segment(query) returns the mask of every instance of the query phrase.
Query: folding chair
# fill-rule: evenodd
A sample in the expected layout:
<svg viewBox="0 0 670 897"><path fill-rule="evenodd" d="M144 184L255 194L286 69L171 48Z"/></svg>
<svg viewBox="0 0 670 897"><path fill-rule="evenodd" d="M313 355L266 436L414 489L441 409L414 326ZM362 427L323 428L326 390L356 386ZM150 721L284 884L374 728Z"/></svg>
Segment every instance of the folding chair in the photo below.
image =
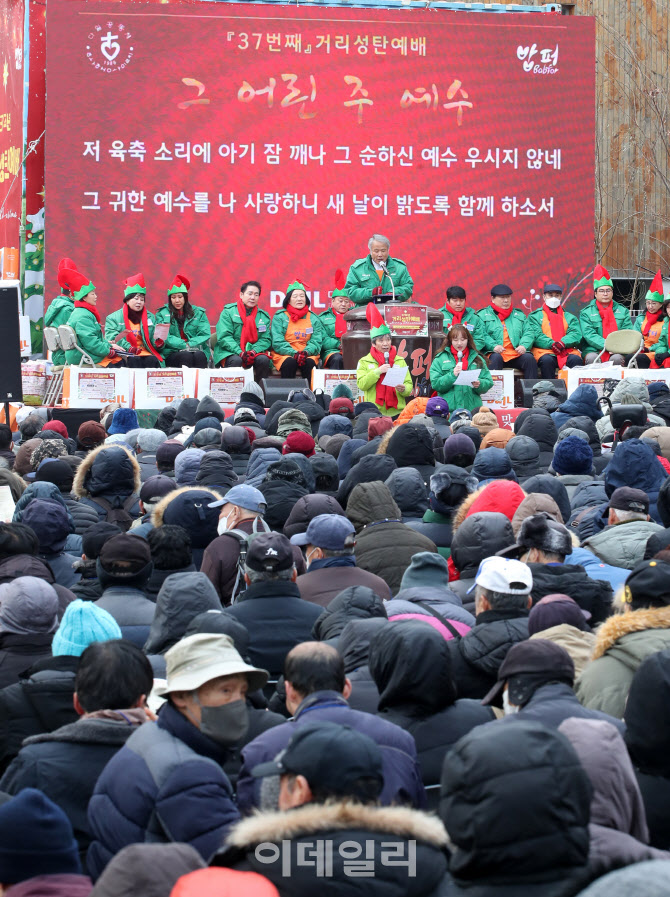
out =
<svg viewBox="0 0 670 897"><path fill-rule="evenodd" d="M66 324L58 326L58 332L62 348L65 352L76 350L81 354L80 364L84 364L93 367L97 366L91 357L78 343L75 331L71 325Z"/></svg>
<svg viewBox="0 0 670 897"><path fill-rule="evenodd" d="M621 329L613 332L606 337L605 345L592 364L599 364L602 354L607 351L609 354L634 355L626 366L629 368L637 368L637 364L636 359L643 347L643 338L641 332L633 329Z"/></svg>

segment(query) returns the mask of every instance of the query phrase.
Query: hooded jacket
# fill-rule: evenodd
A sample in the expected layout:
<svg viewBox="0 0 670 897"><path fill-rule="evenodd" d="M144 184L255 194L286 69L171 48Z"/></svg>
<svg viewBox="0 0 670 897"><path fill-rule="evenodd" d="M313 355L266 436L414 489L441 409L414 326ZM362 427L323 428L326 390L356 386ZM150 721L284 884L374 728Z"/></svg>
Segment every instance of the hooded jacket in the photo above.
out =
<svg viewBox="0 0 670 897"><path fill-rule="evenodd" d="M293 508L298 500L308 494L301 477L299 483L281 479L271 480L264 480L258 487L264 496L267 506L264 518L272 530L281 532L290 515Z"/></svg>
<svg viewBox="0 0 670 897"><path fill-rule="evenodd" d="M437 552L434 542L401 523L401 514L388 489L383 483L365 482L353 487L347 505L347 516L354 525L356 533L356 544L354 552L358 567L379 575L387 584L393 594L399 590L404 572L410 564L413 555L419 551Z"/></svg>
<svg viewBox="0 0 670 897"><path fill-rule="evenodd" d="M565 487L558 478L547 474L529 478L524 482L523 487L527 494L536 493L543 493L551 496L559 507L563 521L569 520L571 513L570 501Z"/></svg>
<svg viewBox="0 0 670 897"><path fill-rule="evenodd" d="M327 514L344 516L344 511L338 502L334 497L321 494L310 494L302 497L296 502L283 528L283 534L289 539L294 535L306 532L309 524L316 516Z"/></svg>
<svg viewBox="0 0 670 897"><path fill-rule="evenodd" d="M584 610L591 614L590 624L595 628L611 614L613 597L612 589L607 582L590 578L582 566L562 563L528 563L533 576L533 587L531 593L534 605L545 595L558 593L568 595Z"/></svg>
<svg viewBox="0 0 670 897"><path fill-rule="evenodd" d="M143 649L145 655L165 654L167 650L183 638L192 619L199 614L212 609L222 610L221 603L212 583L203 573L193 572L171 574L165 580L157 598L154 615L148 637Z"/></svg>
<svg viewBox="0 0 670 897"><path fill-rule="evenodd" d="M396 463L392 457L386 454L375 454L363 458L354 466L350 469L340 487L337 498L341 506L346 508L349 496L356 485L360 483L370 483L374 481L385 482L397 467ZM352 444L353 439L345 448Z"/></svg>
<svg viewBox="0 0 670 897"><path fill-rule="evenodd" d="M482 699L497 681L499 668L510 648L515 644L528 638L528 610L522 609L499 610L491 609L477 615L474 628L458 641L453 640L448 643L452 664L452 670L458 698L467 698Z"/></svg>
<svg viewBox="0 0 670 897"><path fill-rule="evenodd" d="M75 597L71 591L57 583L53 572L47 562L33 555L21 554L8 557L0 562L0 584L12 581L19 577L26 576L33 576L44 580L54 588L58 596L59 603L58 614L60 620L66 607Z"/></svg>
<svg viewBox="0 0 670 897"><path fill-rule="evenodd" d="M287 812L266 812L241 822L231 833L222 852L214 858L213 864L260 873L276 887L280 897L309 897L325 887L340 897L359 897L362 883L351 874L352 867L344 861L345 856L375 856L375 875L365 879L365 892L372 897L432 897L439 892L447 867L447 836L439 820L405 807L380 807L338 800L324 804L308 803ZM332 869L325 880L315 863L301 861L315 843L327 845L328 856L332 858ZM416 862L411 871L406 865L393 865L380 862L384 854L383 845L393 844L396 851L408 857L409 841L415 844ZM257 847L260 843L277 850L287 848L286 862L259 863ZM253 887L241 884L236 891L254 897ZM219 884L216 894L225 893ZM285 868L290 862L290 874Z"/></svg>
<svg viewBox="0 0 670 897"><path fill-rule="evenodd" d="M182 427L194 427L196 420L196 410L199 404L199 400L192 398L185 398L180 402L173 420L171 430L171 434L182 434Z"/></svg>
<svg viewBox="0 0 670 897"><path fill-rule="evenodd" d="M99 498L105 500L114 508L122 508L128 502L127 511L132 518L140 517L139 496L141 481L139 464L128 449L118 446L102 445L90 452L80 465L75 475L72 492L79 500L92 506L98 514L99 521L107 520L108 509L95 500ZM137 497L133 504L128 501L132 495Z"/></svg>
<svg viewBox="0 0 670 897"><path fill-rule="evenodd" d="M368 661L371 640L381 628L388 625L386 617L372 617L368 619L353 619L348 622L337 640L337 649L343 661L346 675L351 685L351 692L347 700L351 708L357 710L373 714L377 712L379 697L379 691L370 673Z"/></svg>
<svg viewBox="0 0 670 897"><path fill-rule="evenodd" d="M657 501L660 488L668 476L651 446L638 439L631 439L618 444L604 474L605 488L609 498L618 487L627 486L644 491L649 498L649 514L652 520L662 526L662 522L657 507Z"/></svg>
<svg viewBox="0 0 670 897"><path fill-rule="evenodd" d="M670 821L667 810L670 793L670 671L670 652L667 648L649 656L643 661L633 679L624 713L626 745L635 770L645 807L651 845L665 850L670 849Z"/></svg>
<svg viewBox="0 0 670 897"><path fill-rule="evenodd" d="M454 583L450 583L450 589L426 586L418 586L401 589L393 599L384 603L390 621L417 619L430 625L448 641L456 636L428 608L436 612L463 636L475 625L474 615L464 608L460 597L451 587Z"/></svg>
<svg viewBox="0 0 670 897"><path fill-rule="evenodd" d="M449 865L454 887L447 887L446 894L473 897L573 897L592 877L588 867L591 786L575 752L565 737L536 723L528 722L513 726L497 725L478 727L458 742L447 757L442 774L440 814L453 844Z"/></svg>
<svg viewBox="0 0 670 897"><path fill-rule="evenodd" d="M584 706L603 711L619 719L623 717L629 691L635 674L640 665L650 654L670 648L670 606L645 608L614 615L604 622L597 633L597 639L592 662L586 669L576 684L576 694Z"/></svg>
<svg viewBox="0 0 670 897"><path fill-rule="evenodd" d="M19 619L22 632L9 631L0 623L0 690L17 682L22 674L36 662L48 658L51 654L51 644L58 622L58 596L48 584L41 583L39 591L34 590L30 578L19 577L5 587L3 601L8 601L10 597L14 605L14 613Z"/></svg>
<svg viewBox="0 0 670 897"><path fill-rule="evenodd" d="M324 494L334 496L339 487L339 473L336 459L328 454L322 452L316 454L309 459L311 464L315 479L315 492Z"/></svg>
<svg viewBox="0 0 670 897"><path fill-rule="evenodd" d="M540 448L533 438L518 434L506 443L505 449L510 459L514 471L519 481L523 483L527 478L542 474L544 469L540 462Z"/></svg>
<svg viewBox="0 0 670 897"><path fill-rule="evenodd" d="M364 439L355 437L345 441L341 448L337 456L338 469L340 480L344 480L354 465L353 455L359 448L365 448L369 445Z"/></svg>
<svg viewBox="0 0 670 897"><path fill-rule="evenodd" d="M435 456L432 436L427 427L403 425L394 429L386 447L386 455L392 457L398 468L411 467L417 470L423 478L425 487L429 486L430 477L435 471Z"/></svg>
<svg viewBox="0 0 670 897"><path fill-rule="evenodd" d="M48 562L58 583L66 588L71 588L80 578L80 574L72 567L77 558L63 550L67 541L71 520L64 506L52 500L44 500L35 498L26 508L22 516L23 522L33 530L39 541L39 557Z"/></svg>
<svg viewBox="0 0 670 897"><path fill-rule="evenodd" d="M603 415L598 402L598 394L594 386L587 384L581 384L574 391L567 400L560 404L557 410L551 415L555 425L558 430L572 418L584 416L595 422L601 419Z"/></svg>
<svg viewBox="0 0 670 897"><path fill-rule="evenodd" d="M53 502L62 506L66 511L68 519L69 534L75 534L75 520L70 513L65 498L55 484L49 482L37 481L28 486L16 503L13 516L12 522L23 522L23 514L31 502L35 499ZM71 550L81 546L81 539L68 539L65 546ZM98 522L97 513L94 522Z"/></svg>
<svg viewBox="0 0 670 897"><path fill-rule="evenodd" d="M182 451L176 456L174 464L175 481L178 487L195 486L197 476L200 466L205 454L201 449L193 447Z"/></svg>
<svg viewBox="0 0 670 897"><path fill-rule="evenodd" d="M369 588L362 586L354 586L344 590L331 600L327 607L321 612L314 624L312 631L312 637L320 641L325 641L336 644L339 637L348 623L355 620L378 618L387 618L384 600Z"/></svg>
<svg viewBox="0 0 670 897"><path fill-rule="evenodd" d="M466 519L475 514L483 512L501 513L511 521L517 510L527 495L518 483L504 479L499 481L489 482L468 495L459 506L453 518L453 529L455 534Z"/></svg>
<svg viewBox="0 0 670 897"><path fill-rule="evenodd" d="M653 521L639 520L631 520L607 526L602 530L583 542L582 547L589 549L603 562L611 565L618 566L631 570L644 560L647 543L652 536L663 532L663 528Z"/></svg>
<svg viewBox="0 0 670 897"><path fill-rule="evenodd" d="M454 534L451 547L451 558L454 566L460 575L459 579L450 583L450 587L461 599L464 603L474 601L473 597L466 594L473 582L480 564L484 558L492 555L514 543L514 536L510 520L503 513L483 511L468 516Z"/></svg>
<svg viewBox="0 0 670 897"><path fill-rule="evenodd" d="M415 740L422 777L425 786L439 785L444 756L454 743L474 727L494 719L493 711L476 701L456 699L456 689L452 678L451 659L447 642L436 632L420 621L404 621L381 629L371 640L369 655L369 670L380 692L378 715L408 731ZM436 794L432 807L438 806Z"/></svg>
<svg viewBox="0 0 670 897"><path fill-rule="evenodd" d="M266 473L269 466L282 458L281 454L277 449L269 448L255 448L250 455L246 473L245 484L258 488L263 481Z"/></svg>
<svg viewBox="0 0 670 897"><path fill-rule="evenodd" d="M510 457L505 450L501 448L489 447L480 450L475 459L471 472L479 481L501 479L510 480L516 483L518 479L514 471Z"/></svg>
<svg viewBox="0 0 670 897"><path fill-rule="evenodd" d="M242 478L246 476L247 469L251 453L251 447L249 433L241 426L233 426L231 427L225 427L221 439L221 449L228 454L231 459L234 471L238 478Z"/></svg>
<svg viewBox="0 0 670 897"><path fill-rule="evenodd" d="M593 872L601 876L614 869L647 860L670 860L670 853L648 846L649 835L644 805L631 762L620 734L606 721L566 719L558 730L569 739L587 773L593 788L590 823L591 840L589 855L589 864Z"/></svg>
<svg viewBox="0 0 670 897"><path fill-rule="evenodd" d="M165 524L182 526L188 533L191 539L193 562L198 569L202 561L205 548L217 537L217 531L219 515L219 508L210 508L209 504L220 499L221 495L212 488L191 488L185 487L170 492L157 504L152 513L152 522L154 527L159 527Z"/></svg>
<svg viewBox="0 0 670 897"><path fill-rule="evenodd" d="M584 631L566 623L563 623L540 631L533 634L530 638L537 638L553 642L566 650L572 659L575 667L575 677L578 678L590 662L591 657L595 644L596 637L592 632Z"/></svg>
<svg viewBox="0 0 670 897"><path fill-rule="evenodd" d="M223 496L238 480L231 457L225 451L213 450L205 453L201 460L194 486L202 488L210 487L220 491Z"/></svg>
<svg viewBox="0 0 670 897"><path fill-rule="evenodd" d="M520 504L516 510L512 519L512 527L516 538L523 523L527 518L543 512L550 515L554 519L560 523L564 523L559 507L551 496L543 493L530 493Z"/></svg>
<svg viewBox="0 0 670 897"><path fill-rule="evenodd" d="M421 520L424 513L428 508L428 500L425 485L420 473L413 467L403 467L392 471L389 477L385 481L403 516L403 523L412 520Z"/></svg>

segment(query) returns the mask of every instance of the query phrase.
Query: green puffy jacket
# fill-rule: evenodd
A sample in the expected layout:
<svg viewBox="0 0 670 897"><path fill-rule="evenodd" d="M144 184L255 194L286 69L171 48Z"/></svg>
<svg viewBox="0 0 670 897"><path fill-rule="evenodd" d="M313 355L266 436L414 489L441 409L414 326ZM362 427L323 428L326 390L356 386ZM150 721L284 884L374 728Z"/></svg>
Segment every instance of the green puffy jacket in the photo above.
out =
<svg viewBox="0 0 670 897"><path fill-rule="evenodd" d="M581 312L579 318L583 339L583 347L585 352L600 352L604 347L605 341L602 334L602 320L594 298ZM628 310L618 302L613 302L613 311L618 329L633 329L632 322Z"/></svg>
<svg viewBox="0 0 670 897"><path fill-rule="evenodd" d="M78 343L87 354L91 356L94 363L99 364L108 354L112 347L109 341L104 338L103 331L101 326L92 312L84 308L74 308L67 322L75 331ZM67 364L78 365L83 355L77 350L70 350L65 353Z"/></svg>
<svg viewBox="0 0 670 897"><path fill-rule="evenodd" d="M540 308L527 317L527 333L532 341L529 345L524 343L527 349L535 348L551 350L554 340L543 332L542 328L544 313L544 309ZM566 333L562 340L566 348L579 348L582 340L582 334L579 321L575 315L564 311L567 326Z"/></svg>
<svg viewBox="0 0 670 897"><path fill-rule="evenodd" d="M217 343L213 355L214 364L218 364L225 358L232 355L240 355L241 351L240 341L243 322L238 310L236 301L224 306L216 326ZM271 320L268 313L259 308L256 317L256 324L258 332L258 341L254 344L248 343L244 350L251 350L257 353L267 353L271 345Z"/></svg>
<svg viewBox="0 0 670 897"><path fill-rule="evenodd" d="M284 309L275 313L272 319L271 328L272 349L278 356L291 357L297 352L286 340L285 336L290 320L288 314ZM310 324L313 331L306 345L305 350L308 356L318 356L321 351L323 340L323 329L318 315L310 310Z"/></svg>
<svg viewBox="0 0 670 897"><path fill-rule="evenodd" d="M323 342L321 354L321 358L324 363L330 355L341 352L341 339L335 335L336 317L335 313L331 308L319 315L319 319L322 325L323 331Z"/></svg>
<svg viewBox="0 0 670 897"><path fill-rule="evenodd" d="M377 405L382 415L395 417L403 410L406 404L406 397L410 396L413 390L413 384L410 372L404 359L396 356L393 367L404 367L406 371L402 391L397 393L398 397L398 403L397 408L388 408L384 405L377 404L376 399L376 386L380 377L378 362L369 354L360 359L357 366L357 387L364 392L364 401L373 403Z"/></svg>
<svg viewBox="0 0 670 897"><path fill-rule="evenodd" d="M191 349L203 351L209 358L209 343L211 336L211 329L205 310L197 306L191 306L193 313L192 317L186 319L184 326L187 341L182 339L177 321L171 317L169 305L167 304L158 309L155 315L154 324L170 323L170 329L164 344L159 350L164 359L174 352Z"/></svg>
<svg viewBox="0 0 670 897"><path fill-rule="evenodd" d="M669 321L666 316L663 322L661 332L658 339L649 349L643 348L643 352L658 354L665 354L669 352L668 335ZM635 320L633 324L634 329L641 333L645 320L645 312L643 311ZM653 332L653 324L650 332Z"/></svg>
<svg viewBox="0 0 670 897"><path fill-rule="evenodd" d="M483 329L483 350L488 353L493 352L496 345L503 345L503 322L490 306L481 310L477 313ZM528 322L525 314L518 309L514 309L504 323L511 341L514 347L522 345L529 350L532 337L527 330Z"/></svg>
<svg viewBox="0 0 670 897"><path fill-rule="evenodd" d="M112 342L117 335L127 328L124 319L123 309L120 309L107 316L105 323L104 334L106 339ZM149 334L149 339L153 342L153 337L155 324L153 316L147 312L147 323ZM117 345L127 350L131 348L130 343L124 338L118 340ZM144 335L142 333L142 343L145 349L149 349L144 339ZM164 361L161 359L161 366L164 367Z"/></svg>
<svg viewBox="0 0 670 897"><path fill-rule="evenodd" d="M355 261L350 267L344 289L348 298L357 305L364 305L373 300L372 290L381 286L384 293L393 293L391 280L385 273L380 281L370 255ZM387 260L387 266L395 287L395 294L398 301L411 299L413 291L413 281L404 262L400 260L389 256Z"/></svg>
<svg viewBox="0 0 670 897"><path fill-rule="evenodd" d="M57 327L67 323L74 309L74 301L71 296L67 296L61 293L51 301L45 312L44 319L44 327ZM57 350L52 353L52 360L55 365L64 365L66 362L66 356L64 350Z"/></svg>
<svg viewBox="0 0 670 897"><path fill-rule="evenodd" d="M462 322L472 334L477 349L482 350L484 343L483 326L476 311L471 308L466 308L462 318ZM453 312L449 309L446 304L439 309L443 314L443 328L446 334L452 324Z"/></svg>
<svg viewBox="0 0 670 897"><path fill-rule="evenodd" d="M485 361L481 356L470 352L468 358L468 371L477 368L477 359L482 364L479 380L480 384L477 388L466 385L454 385L457 376L454 372L457 362L449 347L434 357L431 365L429 378L432 388L448 402L450 409L463 408L473 411L483 405L480 396L489 391L493 385L493 380Z"/></svg>

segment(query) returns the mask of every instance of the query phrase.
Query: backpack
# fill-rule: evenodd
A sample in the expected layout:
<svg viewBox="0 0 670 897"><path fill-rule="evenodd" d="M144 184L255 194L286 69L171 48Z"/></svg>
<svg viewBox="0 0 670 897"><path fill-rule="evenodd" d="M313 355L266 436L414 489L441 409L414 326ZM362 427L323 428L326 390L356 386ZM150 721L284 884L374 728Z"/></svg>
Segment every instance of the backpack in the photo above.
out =
<svg viewBox="0 0 670 897"><path fill-rule="evenodd" d="M264 532L270 532L270 528L262 518L256 517L254 521L252 534L248 534L239 529L227 530L222 534L233 537L238 543L239 549L236 577L231 594L230 605L235 603L240 595L246 590L247 586L244 578L246 557L250 540L258 534L257 523L259 519L262 523Z"/></svg>
<svg viewBox="0 0 670 897"><path fill-rule="evenodd" d="M138 499L137 494L131 494L123 503L121 507L114 507L107 499L97 496L92 500L106 511L106 522L119 526L124 532L128 532L134 520L130 513L130 511L136 503Z"/></svg>

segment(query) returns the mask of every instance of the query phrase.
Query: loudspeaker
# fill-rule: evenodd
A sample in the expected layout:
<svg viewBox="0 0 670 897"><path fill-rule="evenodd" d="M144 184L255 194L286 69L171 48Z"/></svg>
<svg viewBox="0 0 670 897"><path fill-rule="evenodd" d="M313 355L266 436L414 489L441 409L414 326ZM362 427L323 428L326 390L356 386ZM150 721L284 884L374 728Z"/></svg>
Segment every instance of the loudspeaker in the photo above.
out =
<svg viewBox="0 0 670 897"><path fill-rule="evenodd" d="M275 401L287 401L289 393L293 390L297 390L310 388L308 381L303 378L284 378L270 377L261 380L261 384L265 397L265 405L269 408Z"/></svg>
<svg viewBox="0 0 670 897"><path fill-rule="evenodd" d="M553 391L558 394L561 403L567 400L567 386L564 380L558 379L536 378L538 379L520 379L518 382L522 396L520 404L522 407L529 408L533 407L533 394L532 389L534 385L540 382L550 382L553 387Z"/></svg>
<svg viewBox="0 0 670 897"><path fill-rule="evenodd" d="M23 401L21 366L19 320L19 285L0 281L0 402L10 402Z"/></svg>
<svg viewBox="0 0 670 897"><path fill-rule="evenodd" d="M90 420L100 423L100 412L96 409L68 409L54 408L50 409L49 420L60 420L66 427L70 436L75 439L79 428L83 423Z"/></svg>

